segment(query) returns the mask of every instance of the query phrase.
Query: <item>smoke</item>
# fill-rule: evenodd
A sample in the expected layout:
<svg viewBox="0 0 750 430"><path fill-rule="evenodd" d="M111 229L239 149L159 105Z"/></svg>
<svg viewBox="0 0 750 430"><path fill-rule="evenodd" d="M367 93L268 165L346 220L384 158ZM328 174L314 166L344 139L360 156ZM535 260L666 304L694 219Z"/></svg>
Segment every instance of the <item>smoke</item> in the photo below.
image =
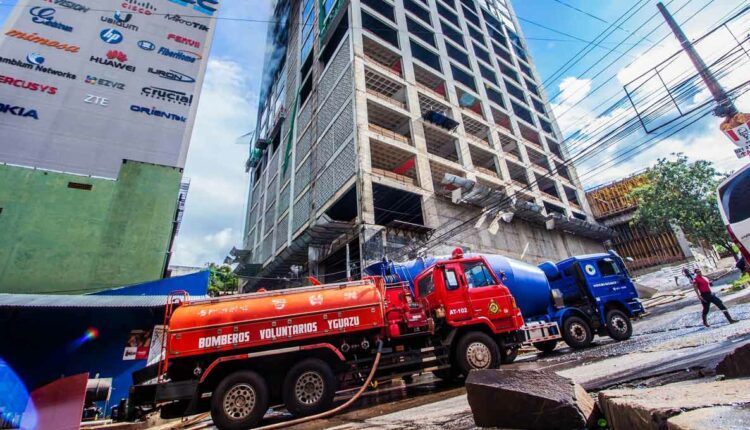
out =
<svg viewBox="0 0 750 430"><path fill-rule="evenodd" d="M291 7L291 0L275 0L273 17L268 29L266 51L264 61L264 70L261 82L260 101L262 106L265 103L274 79L280 69L283 67L286 56L289 32L289 18Z"/></svg>

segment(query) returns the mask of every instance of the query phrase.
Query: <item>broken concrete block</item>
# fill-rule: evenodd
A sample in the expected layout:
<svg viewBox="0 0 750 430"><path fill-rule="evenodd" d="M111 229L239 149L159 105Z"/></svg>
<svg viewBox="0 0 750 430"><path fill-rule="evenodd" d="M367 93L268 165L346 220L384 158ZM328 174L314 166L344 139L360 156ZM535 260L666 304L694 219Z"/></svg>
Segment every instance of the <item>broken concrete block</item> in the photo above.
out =
<svg viewBox="0 0 750 430"><path fill-rule="evenodd" d="M723 406L697 409L687 412L682 413L667 420L667 430L701 430L705 429L720 430L733 430L746 429L750 424L750 406L746 405L741 405L737 406Z"/></svg>
<svg viewBox="0 0 750 430"><path fill-rule="evenodd" d="M750 377L750 344L745 344L723 358L716 368L716 373L725 375L728 378Z"/></svg>
<svg viewBox="0 0 750 430"><path fill-rule="evenodd" d="M621 389L600 391L598 399L598 405L613 430L640 429L666 429L668 419L686 411L714 406L726 406L750 402L750 379L730 379L716 382L713 378L700 380L683 382L645 389Z"/></svg>
<svg viewBox="0 0 750 430"><path fill-rule="evenodd" d="M522 429L578 429L586 427L591 422L596 403L584 389L572 381L553 372L540 370L501 370L473 370L466 381L467 398L477 426Z"/></svg>

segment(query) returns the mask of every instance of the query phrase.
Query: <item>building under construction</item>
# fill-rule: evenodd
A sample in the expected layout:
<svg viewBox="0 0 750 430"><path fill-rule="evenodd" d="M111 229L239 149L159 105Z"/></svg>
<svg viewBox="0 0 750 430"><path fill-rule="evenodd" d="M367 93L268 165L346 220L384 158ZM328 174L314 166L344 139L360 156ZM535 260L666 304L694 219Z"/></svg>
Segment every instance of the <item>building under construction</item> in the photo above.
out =
<svg viewBox="0 0 750 430"><path fill-rule="evenodd" d="M248 136L251 149L247 167L251 177L243 250L233 250L238 274L246 279L245 288L274 283L269 279L309 273L327 282L359 276L359 267L384 258L400 258L422 253L444 253L457 244L476 251L500 253L535 263L604 249L601 244L612 232L594 222L574 169L566 165L566 151L512 7L507 0L282 0L277 3L268 36L268 47L256 131ZM463 221L471 221L472 228L458 235L446 235L437 246L421 247L430 237L438 237ZM485 226L472 222L484 212Z"/></svg>
<svg viewBox="0 0 750 430"><path fill-rule="evenodd" d="M666 227L659 231L653 231L633 221L638 206L636 201L629 195L634 189L647 183L648 179L646 173L640 173L587 191L586 196L593 214L597 221L614 230L616 234L612 241L617 252L626 259L626 264L630 270L637 274L649 272L668 265L676 265L704 259L708 251L690 244L683 233L679 228Z"/></svg>

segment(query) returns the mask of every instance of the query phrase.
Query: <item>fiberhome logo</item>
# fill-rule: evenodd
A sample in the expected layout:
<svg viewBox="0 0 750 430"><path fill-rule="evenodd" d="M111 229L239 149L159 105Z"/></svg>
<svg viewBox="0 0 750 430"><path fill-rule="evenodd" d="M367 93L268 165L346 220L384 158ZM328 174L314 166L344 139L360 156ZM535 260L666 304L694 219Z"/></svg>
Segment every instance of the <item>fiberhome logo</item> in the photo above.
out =
<svg viewBox="0 0 750 430"><path fill-rule="evenodd" d="M35 92L40 92L52 95L56 95L58 88L48 85L40 84L35 82L18 79L8 76L0 75L0 84L6 84L18 88L20 88Z"/></svg>
<svg viewBox="0 0 750 430"><path fill-rule="evenodd" d="M115 50L111 50L107 52L106 58L96 57L98 56L91 56L89 61L104 65L118 69L125 70L132 73L136 71L136 67L128 64L124 64L128 59L127 55L121 51Z"/></svg>
<svg viewBox="0 0 750 430"><path fill-rule="evenodd" d="M165 47L161 47L158 51L159 54L172 58L173 58L190 63L195 63L196 60L203 59L199 54L188 51L180 50L174 51L169 49Z"/></svg>
<svg viewBox="0 0 750 430"><path fill-rule="evenodd" d="M6 36L12 37L46 46L66 51L67 52L76 53L80 51L80 47L56 41L39 36L36 32L32 33L27 33L16 30L10 30L5 33Z"/></svg>

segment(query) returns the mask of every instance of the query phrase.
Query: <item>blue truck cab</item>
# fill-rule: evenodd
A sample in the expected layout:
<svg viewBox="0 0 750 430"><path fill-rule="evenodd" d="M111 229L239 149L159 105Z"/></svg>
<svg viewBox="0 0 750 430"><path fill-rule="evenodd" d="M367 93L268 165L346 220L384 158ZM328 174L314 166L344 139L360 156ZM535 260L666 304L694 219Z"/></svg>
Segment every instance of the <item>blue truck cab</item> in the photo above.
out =
<svg viewBox="0 0 750 430"><path fill-rule="evenodd" d="M613 251L605 253L575 256L557 263L547 262L539 265L549 282L552 300L547 315L523 315L528 320L541 320L557 322L561 330L561 335L567 344L575 348L581 348L589 345L595 334L609 336L616 340L627 340L632 334L631 319L640 316L645 312L622 258Z"/></svg>

